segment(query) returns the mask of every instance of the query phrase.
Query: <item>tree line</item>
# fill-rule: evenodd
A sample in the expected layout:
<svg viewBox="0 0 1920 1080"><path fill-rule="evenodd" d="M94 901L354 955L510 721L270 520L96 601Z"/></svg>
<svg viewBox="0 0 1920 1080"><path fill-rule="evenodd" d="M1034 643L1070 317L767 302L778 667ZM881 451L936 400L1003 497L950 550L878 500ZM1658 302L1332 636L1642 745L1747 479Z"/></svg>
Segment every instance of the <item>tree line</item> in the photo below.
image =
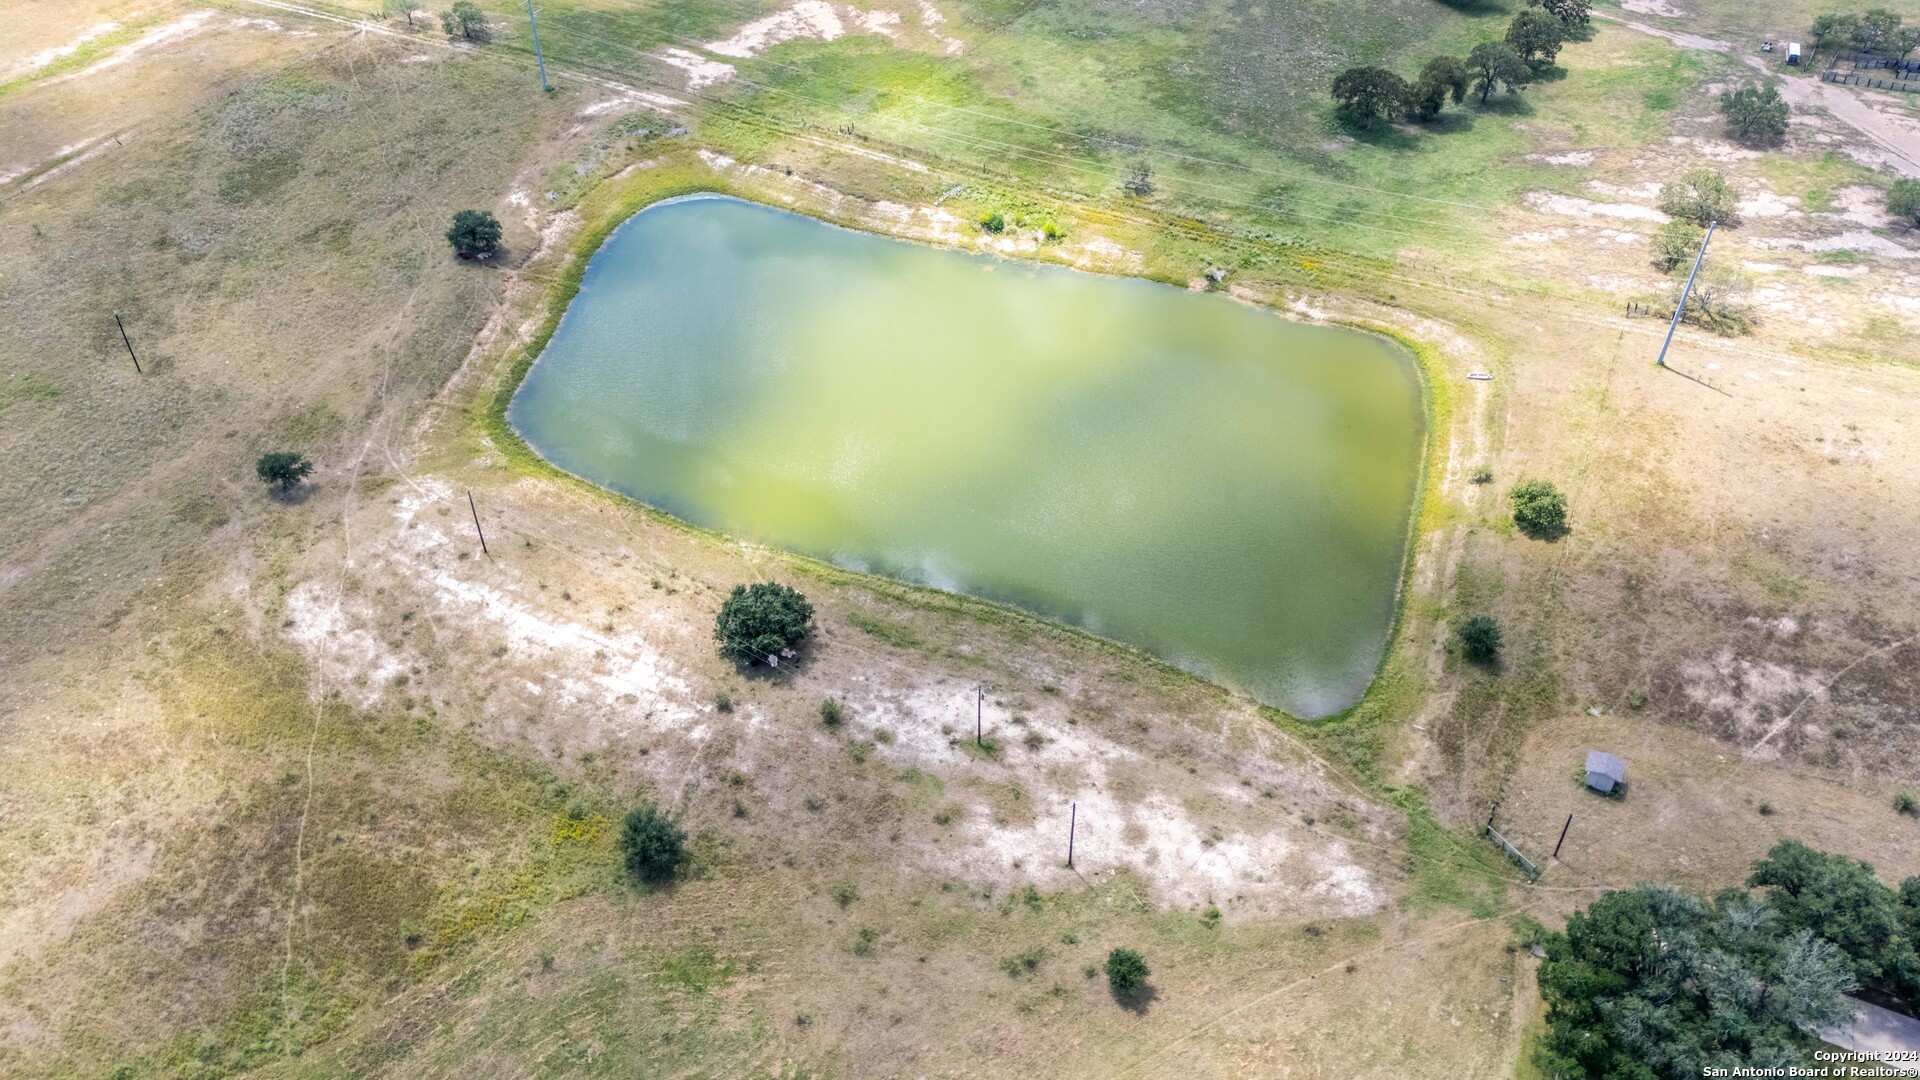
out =
<svg viewBox="0 0 1920 1080"><path fill-rule="evenodd" d="M1536 1062L1546 1075L1564 1078L1663 1080L1714 1075L1710 1068L1805 1066L1822 1027L1849 1022L1858 1010L1849 994L1862 987L1913 1006L1920 998L1920 876L1907 878L1897 890L1884 885L1866 862L1785 840L1754 864L1744 887L1725 889L1710 899L1660 885L1611 892L1569 918L1564 932L1544 934L1539 982L1549 1028L1536 1050Z"/></svg>
<svg viewBox="0 0 1920 1080"><path fill-rule="evenodd" d="M1892 59L1901 59L1920 46L1920 26L1903 26L1903 16L1886 8L1872 8L1863 15L1845 12L1827 13L1816 18L1808 33L1810 42L1816 50L1830 44L1850 44L1859 51L1885 56Z"/></svg>
<svg viewBox="0 0 1920 1080"><path fill-rule="evenodd" d="M1513 17L1502 40L1480 43L1464 58L1444 54L1430 59L1411 83L1390 70L1376 66L1349 67L1334 79L1331 91L1341 118L1371 130L1376 120L1402 118L1429 122L1439 116L1449 101L1458 106L1472 92L1484 106L1497 88L1514 94L1555 61L1564 43L1590 36L1591 0L1529 0L1529 4Z"/></svg>

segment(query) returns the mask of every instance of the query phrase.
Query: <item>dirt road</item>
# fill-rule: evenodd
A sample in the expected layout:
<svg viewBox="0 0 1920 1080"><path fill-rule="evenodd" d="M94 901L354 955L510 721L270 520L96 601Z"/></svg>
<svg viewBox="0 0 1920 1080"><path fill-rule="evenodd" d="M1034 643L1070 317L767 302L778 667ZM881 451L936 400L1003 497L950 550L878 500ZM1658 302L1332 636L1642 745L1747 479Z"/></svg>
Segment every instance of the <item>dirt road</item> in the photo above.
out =
<svg viewBox="0 0 1920 1080"><path fill-rule="evenodd" d="M1886 164L1907 176L1920 177L1920 124L1876 107L1866 95L1831 83L1785 78L1780 84L1782 94L1794 108L1819 107L1872 142L1885 155L1880 160L1864 162L1870 165ZM1730 43L1685 33L1660 29L1637 21L1613 18L1595 13L1594 18L1615 22L1634 30L1672 42L1682 48L1731 54L1734 48ZM1761 57L1747 56L1744 61L1764 75L1774 74Z"/></svg>

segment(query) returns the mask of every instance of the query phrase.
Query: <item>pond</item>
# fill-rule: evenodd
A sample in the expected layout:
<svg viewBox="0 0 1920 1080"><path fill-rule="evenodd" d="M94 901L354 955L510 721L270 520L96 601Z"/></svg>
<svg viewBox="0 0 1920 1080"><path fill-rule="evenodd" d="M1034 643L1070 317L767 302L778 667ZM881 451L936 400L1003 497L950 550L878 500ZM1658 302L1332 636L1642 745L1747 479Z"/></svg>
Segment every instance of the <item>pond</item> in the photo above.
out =
<svg viewBox="0 0 1920 1080"><path fill-rule="evenodd" d="M695 197L656 204L622 224L588 264L579 293L508 407L509 423L555 465L697 524L861 570L1003 602L1146 649L1177 665L1305 717L1350 706L1369 684L1389 634L1424 435L1417 369L1404 350L1370 335L1297 323L1217 295L879 238L733 198Z"/></svg>

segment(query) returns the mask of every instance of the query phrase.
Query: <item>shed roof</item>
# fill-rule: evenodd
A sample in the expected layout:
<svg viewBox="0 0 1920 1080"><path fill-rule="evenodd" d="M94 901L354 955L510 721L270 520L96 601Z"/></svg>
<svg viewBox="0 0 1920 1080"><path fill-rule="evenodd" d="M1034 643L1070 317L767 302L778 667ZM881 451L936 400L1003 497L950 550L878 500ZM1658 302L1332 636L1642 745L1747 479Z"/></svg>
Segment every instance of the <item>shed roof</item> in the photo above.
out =
<svg viewBox="0 0 1920 1080"><path fill-rule="evenodd" d="M1588 753L1586 761L1586 772L1590 774L1601 774L1617 781L1624 780L1626 775L1626 764L1623 759L1610 753L1595 750Z"/></svg>

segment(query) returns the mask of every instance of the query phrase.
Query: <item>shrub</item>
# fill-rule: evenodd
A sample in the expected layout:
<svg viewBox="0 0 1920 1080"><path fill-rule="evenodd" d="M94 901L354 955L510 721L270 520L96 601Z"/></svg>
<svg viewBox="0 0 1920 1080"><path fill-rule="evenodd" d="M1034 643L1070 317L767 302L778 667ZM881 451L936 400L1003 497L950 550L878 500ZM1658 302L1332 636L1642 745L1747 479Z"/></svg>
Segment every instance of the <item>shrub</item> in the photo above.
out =
<svg viewBox="0 0 1920 1080"><path fill-rule="evenodd" d="M1471 82L1471 75L1464 60L1454 56L1440 55L1431 59L1423 68L1411 91L1412 107L1415 114L1422 119L1432 119L1440 114L1449 98L1456 105L1464 101Z"/></svg>
<svg viewBox="0 0 1920 1080"><path fill-rule="evenodd" d="M1002 958L1000 962L1002 968L1011 978L1035 972L1045 957L1045 947L1035 946L1008 957Z"/></svg>
<svg viewBox="0 0 1920 1080"><path fill-rule="evenodd" d="M1753 312L1746 300L1751 291L1751 280L1743 271L1730 267L1717 265L1710 258L1696 281L1683 320L1724 335L1743 334L1751 331ZM1671 303L1678 304L1686 286L1677 274L1671 285Z"/></svg>
<svg viewBox="0 0 1920 1080"><path fill-rule="evenodd" d="M1920 802L1912 792L1903 790L1896 795L1893 801L1893 807L1897 812L1908 815L1920 814Z"/></svg>
<svg viewBox="0 0 1920 1080"><path fill-rule="evenodd" d="M629 812L624 820L619 845L627 872L642 881L655 882L667 880L677 872L684 860L685 833L675 821L649 802Z"/></svg>
<svg viewBox="0 0 1920 1080"><path fill-rule="evenodd" d="M850 881L840 881L833 884L830 889L830 894L835 903L844 910L859 897L859 893L856 885Z"/></svg>
<svg viewBox="0 0 1920 1080"><path fill-rule="evenodd" d="M1690 264L1698 252L1704 231L1686 221L1674 220L1663 224L1655 231L1652 241L1652 264L1664 273L1671 272L1680 266Z"/></svg>
<svg viewBox="0 0 1920 1080"><path fill-rule="evenodd" d="M718 712L723 713L730 713L732 708L732 702L730 696L726 691L716 693L714 700L715 706Z"/></svg>
<svg viewBox="0 0 1920 1080"><path fill-rule="evenodd" d="M735 661L749 664L774 661L782 652L800 643L811 631L813 609L801 594L787 586L769 583L757 583L750 586L737 585L722 606L716 621L715 636L724 654Z"/></svg>
<svg viewBox="0 0 1920 1080"><path fill-rule="evenodd" d="M1725 92L1720 96L1720 108L1734 134L1742 141L1765 145L1777 144L1785 138L1788 125L1788 106L1773 85L1761 87L1749 86Z"/></svg>
<svg viewBox="0 0 1920 1080"><path fill-rule="evenodd" d="M1710 1072L1674 1060L1784 1063L1797 1060L1809 1034L1855 1016L1856 1005L1844 994L1856 986L1846 958L1834 943L1797 926L1777 905L1735 889L1708 900L1661 885L1610 892L1567 918L1565 932L1544 934L1545 960L1536 971L1547 1028L1536 1043L1535 1062L1541 1075L1569 1078L1674 1077Z"/></svg>
<svg viewBox="0 0 1920 1080"><path fill-rule="evenodd" d="M491 36L484 11L470 0L458 0L441 17L443 29L448 36L459 36L465 39L481 43L490 42Z"/></svg>
<svg viewBox="0 0 1920 1080"><path fill-rule="evenodd" d="M1844 40L1850 37L1859 22L1859 17L1853 14L1839 13L1830 13L1819 16L1815 19L1808 33L1811 42L1816 50L1835 40Z"/></svg>
<svg viewBox="0 0 1920 1080"><path fill-rule="evenodd" d="M1660 209L1671 216L1687 221L1704 228L1711 222L1730 228L1738 224L1736 194L1723 176L1709 170L1701 169L1687 173L1681 180L1665 184L1660 194Z"/></svg>
<svg viewBox="0 0 1920 1080"><path fill-rule="evenodd" d="M1920 227L1920 179L1905 178L1894 181L1890 186L1886 198L1885 209L1888 214L1895 217L1909 219L1913 226Z"/></svg>
<svg viewBox="0 0 1920 1080"><path fill-rule="evenodd" d="M490 212L470 209L457 212L445 236L459 257L485 260L497 254L502 234L502 226Z"/></svg>
<svg viewBox="0 0 1920 1080"><path fill-rule="evenodd" d="M991 234L998 234L1004 231L1006 224L1004 217L997 211L980 216L979 223L982 229Z"/></svg>
<svg viewBox="0 0 1920 1080"><path fill-rule="evenodd" d="M1126 948L1115 948L1109 954L1104 967L1111 989L1115 994L1124 996L1134 994L1144 987L1150 971L1142 955L1137 951Z"/></svg>
<svg viewBox="0 0 1920 1080"><path fill-rule="evenodd" d="M1395 73L1378 67L1362 66L1347 69L1336 77L1330 91L1337 104L1337 112L1344 119L1371 130L1376 119L1396 117L1409 111L1412 104L1412 88Z"/></svg>
<svg viewBox="0 0 1920 1080"><path fill-rule="evenodd" d="M1494 474L1490 468L1483 466L1474 470L1470 476L1470 481L1478 486L1490 483L1494 478Z"/></svg>
<svg viewBox="0 0 1920 1080"><path fill-rule="evenodd" d="M1503 84L1509 94L1516 92L1533 77L1532 69L1515 50L1502 42L1483 42L1472 50L1466 61L1473 88L1479 92L1481 103L1485 105L1493 89Z"/></svg>
<svg viewBox="0 0 1920 1080"><path fill-rule="evenodd" d="M1570 29L1589 24L1591 17L1591 0L1539 0L1539 4L1544 10L1560 19L1563 25Z"/></svg>
<svg viewBox="0 0 1920 1080"><path fill-rule="evenodd" d="M1464 655L1471 661L1479 663L1489 662L1497 656L1502 644L1502 634L1495 620L1486 615L1476 615L1466 620L1457 631Z"/></svg>
<svg viewBox="0 0 1920 1080"><path fill-rule="evenodd" d="M1525 60L1532 61L1537 56L1549 64L1554 61L1566 39L1567 27L1557 16L1530 6L1519 11L1512 20L1504 37L1504 42Z"/></svg>
<svg viewBox="0 0 1920 1080"><path fill-rule="evenodd" d="M313 468L312 464L298 454L291 452L271 452L261 456L256 463L256 472L260 479L283 490L290 488L310 474Z"/></svg>
<svg viewBox="0 0 1920 1080"><path fill-rule="evenodd" d="M1513 519L1522 532L1530 537L1550 539L1566 532L1567 506L1565 497L1551 483L1541 480L1531 480L1516 486L1510 494L1513 510Z"/></svg>
<svg viewBox="0 0 1920 1080"><path fill-rule="evenodd" d="M1862 51L1875 52L1887 49L1903 21L1900 14L1885 8L1872 8L1851 27L1850 40Z"/></svg>
<svg viewBox="0 0 1920 1080"><path fill-rule="evenodd" d="M1152 168L1149 162L1143 160L1132 163L1129 167L1128 177L1123 186L1128 194L1143 198L1151 195L1154 191L1154 185L1152 181Z"/></svg>
<svg viewBox="0 0 1920 1080"><path fill-rule="evenodd" d="M843 719L843 712L839 703L831 698L823 700L819 706L818 711L821 722L831 728L838 727Z"/></svg>

